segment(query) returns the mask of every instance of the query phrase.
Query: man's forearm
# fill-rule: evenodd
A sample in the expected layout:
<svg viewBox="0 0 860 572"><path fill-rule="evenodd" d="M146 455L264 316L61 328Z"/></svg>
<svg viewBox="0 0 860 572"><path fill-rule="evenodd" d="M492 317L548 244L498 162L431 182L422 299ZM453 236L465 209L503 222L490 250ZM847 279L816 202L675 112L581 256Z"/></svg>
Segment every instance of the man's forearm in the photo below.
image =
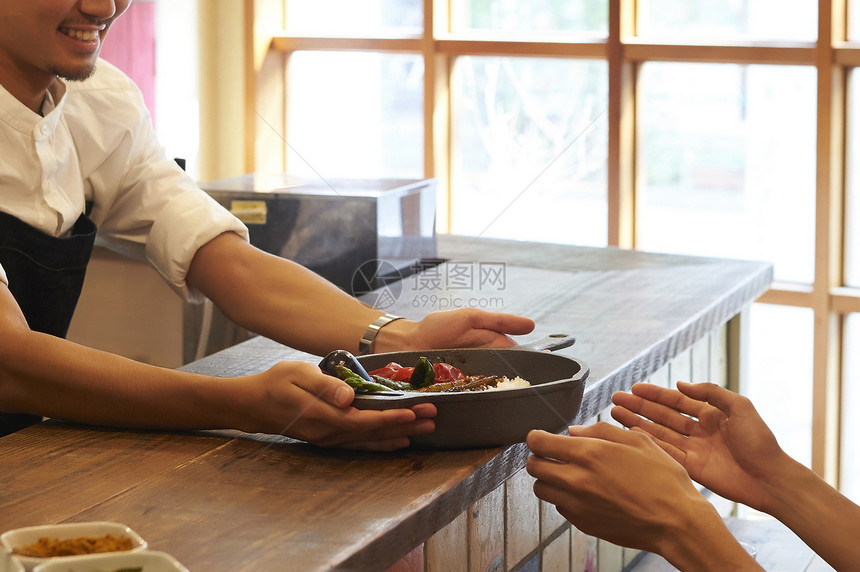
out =
<svg viewBox="0 0 860 572"><path fill-rule="evenodd" d="M189 280L210 298L228 318L250 331L261 334L301 350L323 355L334 349L345 349L357 353L359 341L367 326L383 312L362 303L311 271L295 263L255 249L237 237L227 234L215 239L200 249L196 255L189 274Z"/></svg>
<svg viewBox="0 0 860 572"><path fill-rule="evenodd" d="M188 429L224 427L232 420L218 403L229 403L235 390L228 386L233 382L149 365L36 332L23 332L16 335L17 341L7 337L0 349L0 406L5 413L29 413L83 423L127 427Z"/></svg>

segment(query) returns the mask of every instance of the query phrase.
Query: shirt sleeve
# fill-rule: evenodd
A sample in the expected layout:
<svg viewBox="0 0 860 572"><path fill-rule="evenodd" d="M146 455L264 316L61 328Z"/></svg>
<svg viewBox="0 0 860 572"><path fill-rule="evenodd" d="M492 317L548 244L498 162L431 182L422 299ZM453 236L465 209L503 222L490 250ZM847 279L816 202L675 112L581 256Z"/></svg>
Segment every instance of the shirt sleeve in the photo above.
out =
<svg viewBox="0 0 860 572"><path fill-rule="evenodd" d="M174 290L189 301L197 302L203 299L202 294L188 287L185 279L192 260L198 249L219 235L225 232L234 232L246 240L250 237L246 226L203 191L199 193L178 193L155 221L146 244L146 258ZM208 222L201 226L190 226L187 220Z"/></svg>
<svg viewBox="0 0 860 572"><path fill-rule="evenodd" d="M234 232L248 241L247 227L209 196L168 156L158 141L139 89L121 72L106 62L100 61L95 76L83 84L70 84L66 108L67 120L74 139L89 197L93 203L91 217L98 227L98 244L150 263L174 291L187 300L200 301L203 295L189 289L185 279L193 257L200 247L223 232Z"/></svg>
<svg viewBox="0 0 860 572"><path fill-rule="evenodd" d="M8 278L1 264L0 266L0 282L1 282L7 286L8 286Z"/></svg>

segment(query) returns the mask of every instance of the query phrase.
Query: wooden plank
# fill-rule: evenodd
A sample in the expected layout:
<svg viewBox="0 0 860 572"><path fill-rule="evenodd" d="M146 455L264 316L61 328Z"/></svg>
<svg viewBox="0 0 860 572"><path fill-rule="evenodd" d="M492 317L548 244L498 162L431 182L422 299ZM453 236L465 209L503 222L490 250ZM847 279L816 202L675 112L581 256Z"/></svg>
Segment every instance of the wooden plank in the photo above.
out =
<svg viewBox="0 0 860 572"><path fill-rule="evenodd" d="M274 2L257 2L245 0L245 60L244 64L245 134L245 172L278 173L287 171L287 111L288 107L287 74L288 55L270 49L272 35L282 28L284 20L283 4Z"/></svg>
<svg viewBox="0 0 860 572"><path fill-rule="evenodd" d="M454 570L468 570L468 514L464 512L444 528L432 536L425 544L426 564L427 572L448 572Z"/></svg>
<svg viewBox="0 0 860 572"><path fill-rule="evenodd" d="M631 39L625 42L624 52L626 60L639 62L652 61L695 62L746 64L794 65L814 65L816 50L814 43L753 42L726 44L691 44L650 43Z"/></svg>
<svg viewBox="0 0 860 572"><path fill-rule="evenodd" d="M605 59L607 55L607 45L603 38L592 42L584 41L531 41L527 39L517 40L468 39L459 34L455 37L448 37L436 39L436 50L440 53L452 56L470 55L475 56L545 57L556 57L590 59Z"/></svg>
<svg viewBox="0 0 860 572"><path fill-rule="evenodd" d="M441 32L433 37L429 47L434 55L457 56L468 55L526 57L530 56L601 59L606 58L606 43L602 38L591 41L552 41L543 36L542 41L533 38L509 39L470 38L459 34L455 36ZM290 53L301 50L332 51L363 51L403 53L420 53L425 46L421 36L330 37L320 36L302 36L280 33L273 36L271 42L272 50L282 53Z"/></svg>
<svg viewBox="0 0 860 572"><path fill-rule="evenodd" d="M451 154L452 150L451 127L451 110L450 99L452 59L446 55L437 53L435 41L436 36L447 32L450 24L447 4L424 0L424 18L425 24L421 47L424 64L424 90L423 113L424 137L424 173L427 178L434 178L437 182L436 208L437 212L436 227L441 232L449 232L451 221Z"/></svg>
<svg viewBox="0 0 860 572"><path fill-rule="evenodd" d="M818 101L827 103L817 107L815 242L815 261L812 306L814 317L811 468L831 484L836 484L838 477L838 444L840 420L839 394L841 379L839 352L842 346L840 320L831 310L830 290L841 285L842 271L843 189L846 88L845 70L833 64L833 41L844 41L846 5L844 0L819 0L819 41L816 56Z"/></svg>
<svg viewBox="0 0 860 572"><path fill-rule="evenodd" d="M850 67L860 66L860 43L854 42L833 42L834 55L833 58L835 63L841 66Z"/></svg>
<svg viewBox="0 0 860 572"><path fill-rule="evenodd" d="M499 488L477 501L471 508L468 514L468 528L470 540L469 549L469 556L470 570L499 570L506 569L505 560L504 534L499 534L505 527L505 502L503 489Z"/></svg>
<svg viewBox="0 0 860 572"><path fill-rule="evenodd" d="M757 302L769 304L786 305L801 307L812 307L813 303L813 290L812 285L775 283L772 288L760 297Z"/></svg>
<svg viewBox="0 0 860 572"><path fill-rule="evenodd" d="M636 244L635 217L636 168L634 151L636 147L636 100L635 96L636 76L636 65L624 58L624 38L635 34L635 0L610 3L610 27L607 47L608 81L608 141L607 208L608 214L607 245L632 249Z"/></svg>
<svg viewBox="0 0 860 572"><path fill-rule="evenodd" d="M419 53L421 49L421 41L419 37L406 38L396 37L326 37L294 36L282 34L273 35L271 46L276 52L287 53L304 50L327 51L362 51Z"/></svg>
<svg viewBox="0 0 860 572"><path fill-rule="evenodd" d="M194 569L276 570L283 561L300 570L325 570L335 567L354 569L376 569L388 567L450 521L473 502L499 487L501 476L512 471L513 455L498 455L498 449L441 453L413 451L394 455L326 450L272 436L250 436L235 440L170 472L141 481L138 485L76 514L70 521L115 520L119 514L156 549L167 551ZM249 561L249 547L253 548L253 561ZM367 547L356 555L355 547Z"/></svg>
<svg viewBox="0 0 860 572"><path fill-rule="evenodd" d="M846 314L852 312L860 312L860 292L852 288L834 288L832 302L834 311L841 314Z"/></svg>
<svg viewBox="0 0 860 572"><path fill-rule="evenodd" d="M728 387L728 358L729 354L728 335L728 326L727 324L720 327L709 336L710 340L710 354L709 363L710 381L724 387Z"/></svg>
<svg viewBox="0 0 860 572"><path fill-rule="evenodd" d="M543 551L541 555L540 568L542 572L568 571L572 570L571 565L571 540L572 528L565 531L549 544Z"/></svg>
<svg viewBox="0 0 860 572"><path fill-rule="evenodd" d="M533 494L533 487L535 479L528 474L525 469L521 469L505 482L504 488L506 505L504 513L505 521L504 529L505 547L505 557L508 568L524 560L527 555L538 547L541 541L541 535L540 500Z"/></svg>
<svg viewBox="0 0 860 572"><path fill-rule="evenodd" d="M227 443L228 439L215 436L192 436L180 433L125 431L93 428L48 422L31 431L24 431L0 438L0 456L4 461L4 469L0 474L0 531L20 527L61 522L133 487L145 480L168 474L178 467Z"/></svg>

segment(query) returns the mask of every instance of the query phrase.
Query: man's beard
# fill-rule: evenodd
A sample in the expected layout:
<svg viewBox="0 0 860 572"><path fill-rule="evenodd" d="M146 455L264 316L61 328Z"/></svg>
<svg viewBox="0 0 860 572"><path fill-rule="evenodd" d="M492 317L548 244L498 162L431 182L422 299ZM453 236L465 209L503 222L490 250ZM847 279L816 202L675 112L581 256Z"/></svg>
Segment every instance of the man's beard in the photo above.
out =
<svg viewBox="0 0 860 572"><path fill-rule="evenodd" d="M56 66L51 66L48 71L54 75L66 80L73 81L83 81L92 76L96 68L95 61L94 63L87 65L72 68Z"/></svg>

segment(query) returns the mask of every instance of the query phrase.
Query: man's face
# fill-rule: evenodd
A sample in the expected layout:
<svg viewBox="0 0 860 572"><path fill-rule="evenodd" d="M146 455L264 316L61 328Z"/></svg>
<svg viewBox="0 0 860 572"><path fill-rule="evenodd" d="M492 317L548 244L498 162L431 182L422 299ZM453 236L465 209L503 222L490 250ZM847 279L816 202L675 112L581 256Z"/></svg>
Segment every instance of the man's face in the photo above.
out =
<svg viewBox="0 0 860 572"><path fill-rule="evenodd" d="M84 79L92 74L103 41L112 22L128 8L132 0L0 0L0 83L6 84L13 76L17 82L33 87L41 85L47 86L55 75L74 80Z"/></svg>

